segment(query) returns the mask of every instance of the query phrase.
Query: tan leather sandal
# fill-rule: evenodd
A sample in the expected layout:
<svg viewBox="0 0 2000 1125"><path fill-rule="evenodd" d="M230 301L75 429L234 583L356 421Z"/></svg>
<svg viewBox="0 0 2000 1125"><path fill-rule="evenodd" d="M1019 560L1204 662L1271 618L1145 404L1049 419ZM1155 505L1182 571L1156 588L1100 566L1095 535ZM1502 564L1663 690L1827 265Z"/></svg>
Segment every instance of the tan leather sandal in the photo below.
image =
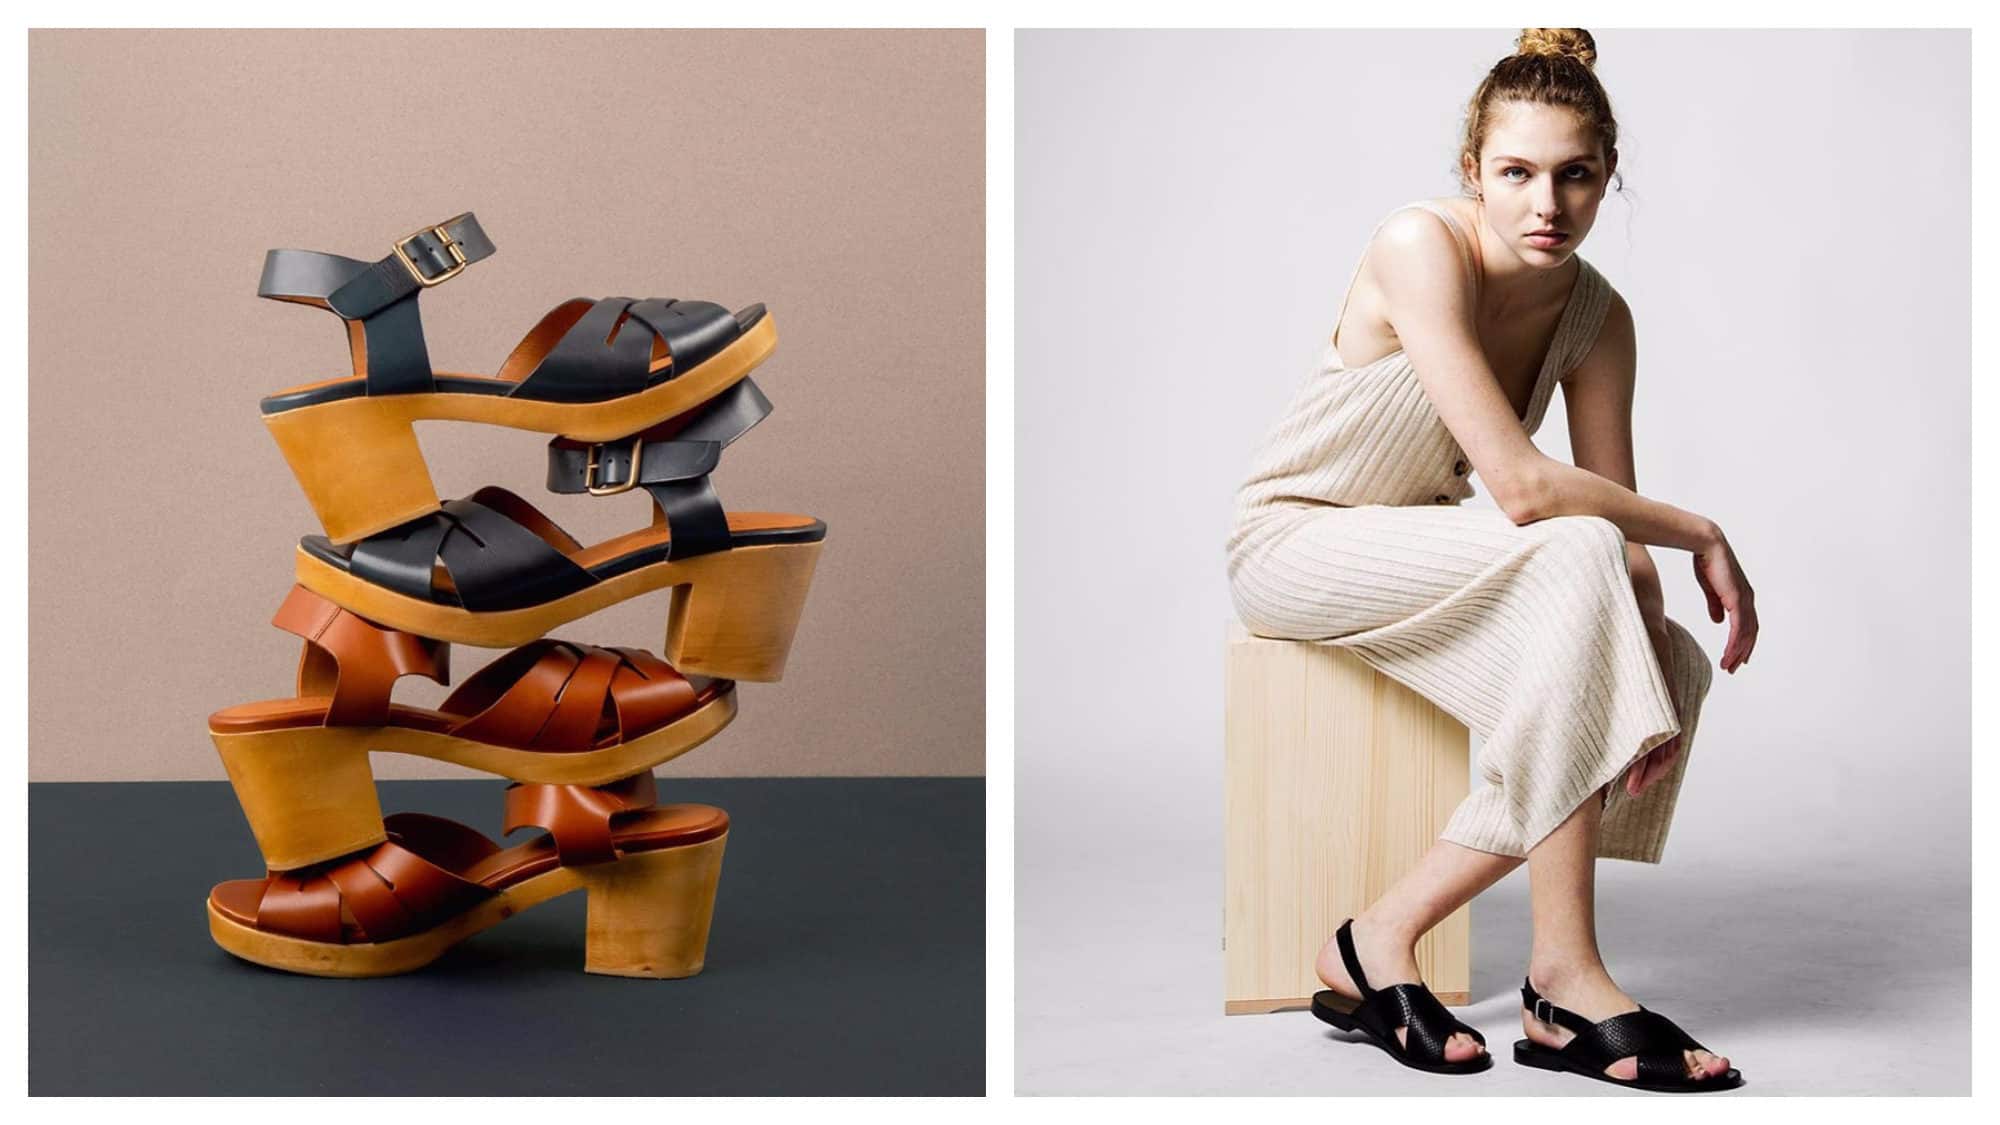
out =
<svg viewBox="0 0 2000 1125"><path fill-rule="evenodd" d="M654 806L655 788L649 772L603 787L516 785L507 790L506 832L537 826L549 833L505 850L473 829L441 817L402 812L386 818L384 841L361 853L312 867L221 883L210 891L207 907L212 937L220 947L239 958L289 972L330 977L371 977L407 972L436 960L453 945L535 905L581 888L588 894L584 968L591 973L650 978L685 978L702 970L729 821L722 809L692 804Z"/></svg>
<svg viewBox="0 0 2000 1125"><path fill-rule="evenodd" d="M382 627L295 586L273 618L273 624L304 639L295 697L243 704L216 712L208 721L212 737L269 868L284 870L343 856L386 839L368 753L378 751L430 757L529 783L596 785L633 774L686 753L726 727L738 712L734 682L685 676L649 652L544 639L518 649L482 669L433 710L389 701L395 680L414 673L448 683L448 645Z"/></svg>

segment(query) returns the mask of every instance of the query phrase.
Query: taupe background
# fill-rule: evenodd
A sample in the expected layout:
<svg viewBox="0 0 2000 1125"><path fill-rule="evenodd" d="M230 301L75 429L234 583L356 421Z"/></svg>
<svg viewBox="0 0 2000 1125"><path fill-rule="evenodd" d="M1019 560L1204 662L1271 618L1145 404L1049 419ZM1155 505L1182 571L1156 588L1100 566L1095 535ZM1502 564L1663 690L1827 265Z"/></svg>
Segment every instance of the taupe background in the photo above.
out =
<svg viewBox="0 0 2000 1125"><path fill-rule="evenodd" d="M980 32L831 31L40 31L30 34L30 778L35 781L222 778L202 720L214 708L289 693L299 642L267 623L290 584L295 540L319 527L257 415L261 395L349 370L341 323L330 314L253 297L264 250L281 245L379 258L395 237L474 209L499 252L420 300L436 369L490 374L543 311L572 296L672 296L771 306L781 344L756 375L776 413L730 449L714 479L727 507L814 513L831 529L784 682L745 685L735 726L662 772L687 775L958 775L983 773L984 42ZM442 496L496 483L519 491L587 544L648 521L643 493L599 501L544 493L542 435L440 422L418 430ZM668 595L660 591L568 625L558 635L594 643L661 646ZM383 754L381 776L453 776L454 767ZM458 680L498 653L462 646L453 653ZM445 690L413 677L397 698L433 704Z"/></svg>

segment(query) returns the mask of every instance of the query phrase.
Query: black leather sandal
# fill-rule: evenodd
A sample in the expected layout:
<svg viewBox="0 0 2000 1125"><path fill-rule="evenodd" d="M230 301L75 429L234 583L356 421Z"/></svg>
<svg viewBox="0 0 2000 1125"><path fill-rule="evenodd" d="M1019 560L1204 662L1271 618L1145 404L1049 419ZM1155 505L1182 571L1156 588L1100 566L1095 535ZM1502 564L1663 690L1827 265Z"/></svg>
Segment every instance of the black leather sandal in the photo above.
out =
<svg viewBox="0 0 2000 1125"><path fill-rule="evenodd" d="M492 486L401 526L343 547L320 535L303 538L296 559L297 582L343 608L380 625L438 640L492 647L523 645L568 622L651 590L673 587L665 647L668 661L685 672L736 680L779 680L827 527L806 514L725 512L708 478L724 447L769 413L769 403L747 378L692 414L626 442L594 445L559 438L549 445L548 488L557 493L604 496L642 488L655 502L653 525L586 548L518 495Z"/></svg>
<svg viewBox="0 0 2000 1125"><path fill-rule="evenodd" d="M411 425L425 419L473 421L597 442L625 438L690 410L736 384L769 355L776 343L774 323L761 304L732 313L716 304L692 300L570 299L546 314L511 353L496 376L435 373L430 364L418 309L418 295L494 253L494 247L470 212L396 241L388 255L373 263L309 250L269 250L258 292L261 297L322 307L341 317L348 331L353 375L294 387L262 400L262 414L332 542L350 542L434 511L440 503Z"/></svg>
<svg viewBox="0 0 2000 1125"><path fill-rule="evenodd" d="M1537 1020L1564 1027L1575 1034L1561 1049L1547 1047L1524 1038L1514 1043L1515 1062L1534 1068L1572 1073L1616 1085L1656 1092L1695 1093L1733 1089L1742 1085L1741 1072L1733 1067L1713 1078L1689 1079L1683 1051L1708 1050L1665 1016L1644 1008L1596 1022L1548 1002L1524 979L1522 990L1523 1007ZM1628 1081L1612 1077L1604 1071L1617 1060L1635 1057L1637 1078Z"/></svg>
<svg viewBox="0 0 2000 1125"><path fill-rule="evenodd" d="M1440 1074L1467 1074L1485 1071L1493 1065L1490 1055L1483 1052L1475 1058L1455 1062L1446 1060L1445 1045L1453 1033L1467 1033L1485 1047L1482 1033L1456 1019L1425 985L1404 983L1377 990L1369 987L1353 947L1350 918L1342 924L1335 935L1346 972L1364 996L1357 1001L1330 989L1317 992L1312 999L1313 1015L1341 1030L1364 1032L1370 1041L1407 1067ZM1397 1029L1407 1029L1407 1047L1396 1038Z"/></svg>

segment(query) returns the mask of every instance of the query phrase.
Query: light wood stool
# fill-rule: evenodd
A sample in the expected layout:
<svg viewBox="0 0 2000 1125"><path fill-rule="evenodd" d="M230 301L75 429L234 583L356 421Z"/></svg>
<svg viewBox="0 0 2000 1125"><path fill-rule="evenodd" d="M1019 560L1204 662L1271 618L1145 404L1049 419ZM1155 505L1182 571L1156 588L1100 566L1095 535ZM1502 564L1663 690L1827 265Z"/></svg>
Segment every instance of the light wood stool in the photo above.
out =
<svg viewBox="0 0 2000 1125"><path fill-rule="evenodd" d="M1308 643L1258 638L1232 623L1226 665L1225 927L1225 1013L1235 1015L1306 1007L1321 985L1313 968L1318 951L1343 920L1356 914L1405 872L1432 845L1469 788L1468 730L1437 707L1344 650ZM1424 980L1443 1003L1464 1005L1469 999L1469 914L1463 907L1421 939L1415 953Z"/></svg>

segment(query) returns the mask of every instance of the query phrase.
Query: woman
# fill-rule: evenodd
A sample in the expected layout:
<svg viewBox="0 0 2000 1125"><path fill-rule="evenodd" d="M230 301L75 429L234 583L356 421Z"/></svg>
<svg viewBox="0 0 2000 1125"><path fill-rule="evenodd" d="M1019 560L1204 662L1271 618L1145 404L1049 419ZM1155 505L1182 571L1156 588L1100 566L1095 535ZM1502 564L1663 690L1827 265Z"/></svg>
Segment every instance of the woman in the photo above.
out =
<svg viewBox="0 0 2000 1125"><path fill-rule="evenodd" d="M1524 988L1519 1062L1655 1089L1711 1090L1741 1083L1730 1064L1618 989L1601 960L1593 928L1594 860L1603 856L1658 863L1710 674L1702 649L1664 610L1660 580L1645 545L1689 550L1712 620L1730 622L1720 666L1731 674L1748 660L1758 633L1751 589L1722 531L1712 520L1636 493L1631 442L1635 349L1631 310L1576 250L1591 229L1617 163L1615 118L1594 72L1595 43L1581 29L1526 29L1473 95L1460 160L1465 196L1401 208L1378 227L1352 279L1322 366L1293 401L1240 492L1228 563L1236 608L1254 633L1342 646L1439 705L1482 735L1482 786L1468 798L1420 864L1331 938L1318 958L1320 1017L1365 1032L1406 1065L1457 1073L1489 1067L1482 1038L1443 1009L1419 981L1413 946L1423 933L1526 859L1530 872L1534 938ZM1575 466L1545 457L1531 442L1557 382L1562 383ZM1502 512L1460 508L1476 470Z"/></svg>

